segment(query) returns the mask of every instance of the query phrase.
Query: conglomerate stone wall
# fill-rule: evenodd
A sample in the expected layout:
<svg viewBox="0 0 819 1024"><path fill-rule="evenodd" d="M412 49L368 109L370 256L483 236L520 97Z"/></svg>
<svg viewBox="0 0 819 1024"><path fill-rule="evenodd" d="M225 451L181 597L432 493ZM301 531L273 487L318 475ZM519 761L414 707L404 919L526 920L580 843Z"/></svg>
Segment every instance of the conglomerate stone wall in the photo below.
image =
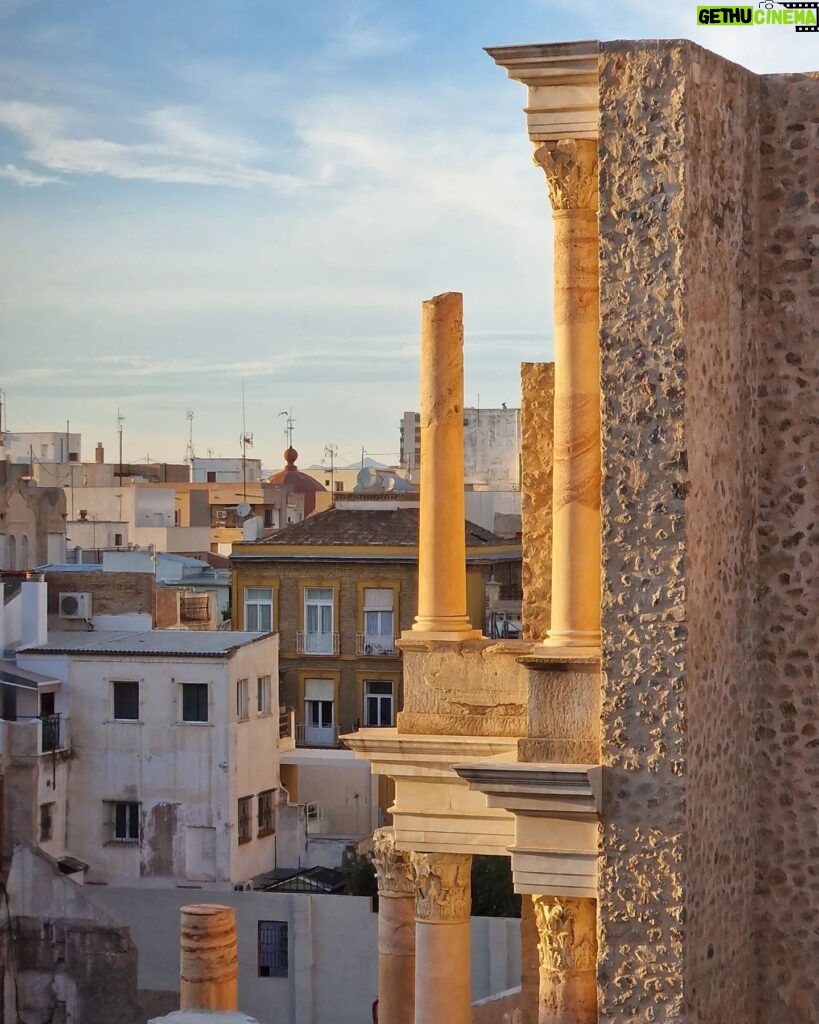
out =
<svg viewBox="0 0 819 1024"><path fill-rule="evenodd" d="M759 505L760 609L759 686L756 711L758 836L757 953L759 980L760 1024L804 1024L819 1021L819 702L816 671L819 664L819 232L819 75L768 76L761 80L760 347L759 407L761 442Z"/></svg>
<svg viewBox="0 0 819 1024"><path fill-rule="evenodd" d="M525 639L542 640L550 627L551 601L552 498L554 375L554 363L522 363L521 368L521 445L526 457L522 461L521 485L522 539L524 556L522 566L522 615L523 635Z"/></svg>
<svg viewBox="0 0 819 1024"><path fill-rule="evenodd" d="M600 61L601 369L603 404L603 652L602 761L607 768L599 887L601 1020L748 1022L753 1021L753 819L751 700L754 667L755 483L754 379L756 116L758 79L689 43L604 44Z"/></svg>

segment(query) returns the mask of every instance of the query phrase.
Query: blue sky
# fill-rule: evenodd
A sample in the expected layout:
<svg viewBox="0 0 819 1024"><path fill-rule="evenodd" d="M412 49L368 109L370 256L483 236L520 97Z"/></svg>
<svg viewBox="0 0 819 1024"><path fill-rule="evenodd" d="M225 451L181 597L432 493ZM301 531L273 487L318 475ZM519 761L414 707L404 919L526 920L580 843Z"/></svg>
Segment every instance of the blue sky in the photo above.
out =
<svg viewBox="0 0 819 1024"><path fill-rule="evenodd" d="M532 169L522 115L525 95L482 51L482 46L592 38L690 37L762 73L819 68L819 37L791 29L696 29L693 4L571 2L563 0L341 2L252 0L0 0L0 375L10 430L80 430L88 459L98 439L114 451L117 407L125 414L125 458L182 459L187 439L186 409L193 409L196 453L237 454L244 381L248 424L265 465L279 466L284 442L282 410L292 408L302 465L318 460L326 443L338 444L341 463L360 457L361 447L386 461L397 449L401 411L417 407L417 329L420 300L447 289L465 292L467 404L517 404L519 361L550 358L550 209L541 173Z"/></svg>

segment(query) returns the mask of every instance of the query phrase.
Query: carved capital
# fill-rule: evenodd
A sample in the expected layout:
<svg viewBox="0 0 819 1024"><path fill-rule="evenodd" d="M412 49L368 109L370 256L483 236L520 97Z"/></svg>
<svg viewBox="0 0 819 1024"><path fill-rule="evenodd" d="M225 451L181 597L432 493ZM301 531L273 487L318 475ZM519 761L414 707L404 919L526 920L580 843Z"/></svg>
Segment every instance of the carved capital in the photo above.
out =
<svg viewBox="0 0 819 1024"><path fill-rule="evenodd" d="M394 830L390 828L380 828L373 833L373 860L377 875L379 894L388 894L412 896L415 892L415 883L408 853L397 850L395 846Z"/></svg>
<svg viewBox="0 0 819 1024"><path fill-rule="evenodd" d="M560 974L565 974L571 971L586 971L596 969L596 914L595 901L587 898L579 898L532 895L538 935L538 947L540 966Z"/></svg>
<svg viewBox="0 0 819 1024"><path fill-rule="evenodd" d="M572 139L561 139L536 145L533 161L545 171L552 208L556 211L577 210L598 211L598 173L597 144L596 140Z"/></svg>
<svg viewBox="0 0 819 1024"><path fill-rule="evenodd" d="M462 922L469 919L471 910L471 855L460 854L420 853L413 852L410 857L415 880L415 896L416 918L421 921L440 922Z"/></svg>

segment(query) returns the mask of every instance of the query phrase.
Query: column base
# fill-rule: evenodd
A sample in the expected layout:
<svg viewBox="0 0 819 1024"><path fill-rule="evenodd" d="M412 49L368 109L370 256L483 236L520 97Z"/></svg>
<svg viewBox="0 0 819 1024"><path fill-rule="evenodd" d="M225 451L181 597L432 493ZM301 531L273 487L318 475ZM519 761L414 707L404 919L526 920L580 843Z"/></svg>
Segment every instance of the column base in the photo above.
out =
<svg viewBox="0 0 819 1024"><path fill-rule="evenodd" d="M550 630L542 642L542 646L549 648L579 648L599 651L601 644L601 635L599 630L590 631L570 630Z"/></svg>
<svg viewBox="0 0 819 1024"><path fill-rule="evenodd" d="M424 618L418 617L410 630L404 630L401 635L401 640L414 641L423 640L462 641L478 639L482 636L481 630L474 629L466 616L459 616L445 617Z"/></svg>

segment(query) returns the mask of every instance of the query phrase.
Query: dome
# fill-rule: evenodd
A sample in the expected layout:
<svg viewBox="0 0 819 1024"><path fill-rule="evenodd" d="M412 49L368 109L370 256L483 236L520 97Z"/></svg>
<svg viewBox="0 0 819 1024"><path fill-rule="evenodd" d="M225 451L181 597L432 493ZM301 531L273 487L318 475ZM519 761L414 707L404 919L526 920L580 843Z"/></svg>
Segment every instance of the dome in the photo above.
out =
<svg viewBox="0 0 819 1024"><path fill-rule="evenodd" d="M284 453L285 467L267 478L268 483L278 485L286 488L287 492L301 494L305 496L304 506L305 514L309 514L315 510L315 493L326 492L326 488L319 482L310 476L298 470L296 464L298 453L294 448L288 447Z"/></svg>

